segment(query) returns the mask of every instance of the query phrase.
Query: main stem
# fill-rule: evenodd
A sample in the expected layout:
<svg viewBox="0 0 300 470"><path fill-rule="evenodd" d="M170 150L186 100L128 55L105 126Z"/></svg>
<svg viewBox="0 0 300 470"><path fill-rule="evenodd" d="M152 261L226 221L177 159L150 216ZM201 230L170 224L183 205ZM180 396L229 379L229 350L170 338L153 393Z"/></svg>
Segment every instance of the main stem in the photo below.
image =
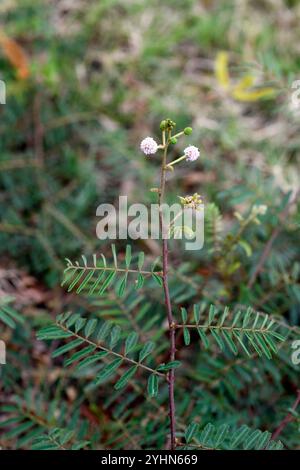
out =
<svg viewBox="0 0 300 470"><path fill-rule="evenodd" d="M162 236L162 251L163 269L162 276L165 302L169 327L170 345L170 361L174 361L176 352L175 333L176 332L171 303L168 282L168 243L167 239L164 235L164 229L162 207L161 207L164 199L166 176L166 168L168 144L166 141L165 132L163 134L163 142L164 148L162 165L161 170L161 178L159 192L159 214L160 228ZM171 442L170 446L171 450L175 450L176 446L176 426L175 407L174 392L175 374L174 369L171 369L168 374L169 398L169 410L170 424Z"/></svg>

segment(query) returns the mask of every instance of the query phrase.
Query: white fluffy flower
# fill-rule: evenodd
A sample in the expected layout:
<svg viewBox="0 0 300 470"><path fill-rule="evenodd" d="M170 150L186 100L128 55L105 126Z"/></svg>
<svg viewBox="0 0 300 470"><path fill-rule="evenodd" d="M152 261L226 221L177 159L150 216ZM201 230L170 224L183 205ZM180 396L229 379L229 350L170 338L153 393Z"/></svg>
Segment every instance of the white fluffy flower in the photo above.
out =
<svg viewBox="0 0 300 470"><path fill-rule="evenodd" d="M184 151L184 155L186 156L186 160L189 161L194 161L198 159L200 155L200 152L198 148L194 146L188 146Z"/></svg>
<svg viewBox="0 0 300 470"><path fill-rule="evenodd" d="M268 209L266 205L254 205L252 209L253 212L258 215L265 215L267 211L267 209Z"/></svg>
<svg viewBox="0 0 300 470"><path fill-rule="evenodd" d="M147 137L141 142L140 147L144 154L148 155L155 154L158 148L158 145L156 141L151 137Z"/></svg>

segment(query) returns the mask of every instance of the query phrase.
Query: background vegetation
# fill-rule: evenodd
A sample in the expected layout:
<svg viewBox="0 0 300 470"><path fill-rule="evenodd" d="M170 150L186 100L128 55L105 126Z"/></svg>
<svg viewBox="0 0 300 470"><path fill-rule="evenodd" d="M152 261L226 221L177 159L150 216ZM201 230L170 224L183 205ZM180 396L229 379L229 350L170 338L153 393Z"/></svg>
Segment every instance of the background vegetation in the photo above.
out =
<svg viewBox="0 0 300 470"><path fill-rule="evenodd" d="M1 106L0 133L0 336L7 344L7 366L1 366L0 399L0 444L3 449L31 448L42 434L56 442L70 430L64 445L91 448L165 448L168 432L168 419L166 413L167 389L163 387L157 400L144 397L145 384L142 374L131 381L127 389L113 392L109 381L97 388L91 384L95 369L81 374L73 367L66 369L62 358L52 358L51 353L61 342L52 343L37 340L36 331L54 321L56 315L71 309L90 318L112 320L121 326L125 334L135 330L143 340L157 341L156 356L164 363L168 348L164 309L160 288L148 283L140 292L129 289L121 300L112 288L101 298L69 295L60 285L65 257L73 259L96 252L111 256L110 246L96 239L96 207L102 202L115 202L119 194L126 194L131 202L151 203L157 162L145 158L138 149L141 138L156 134L161 118L171 117L180 128L191 124L194 130L189 142L201 148L201 158L193 165L186 165L169 178L170 200L196 191L204 197L206 208L206 244L198 253L173 250L171 290L178 320L180 307L190 308L196 302L207 308L210 303L244 312L250 304L253 309L275 315L290 331L289 339L271 361L266 358L235 356L228 351L221 355L214 344L208 352L200 345L196 334L191 336L190 345L185 348L182 336L178 335L178 358L187 365L177 372L176 398L179 434L193 420L203 428L209 422L274 431L295 401L299 379L299 367L291 363L291 341L296 338L300 317L299 208L297 197L299 183L300 115L291 105L292 82L300 77L299 40L300 4L291 0L235 1L159 0L1 0L0 77L7 85L7 104ZM299 418L296 414L280 435L283 445L293 449L299 447ZM145 251L150 262L158 254L156 242L137 242L132 249ZM260 225L252 217L254 205L267 205L267 212L259 217ZM124 245L120 242L117 249L124 256Z"/></svg>

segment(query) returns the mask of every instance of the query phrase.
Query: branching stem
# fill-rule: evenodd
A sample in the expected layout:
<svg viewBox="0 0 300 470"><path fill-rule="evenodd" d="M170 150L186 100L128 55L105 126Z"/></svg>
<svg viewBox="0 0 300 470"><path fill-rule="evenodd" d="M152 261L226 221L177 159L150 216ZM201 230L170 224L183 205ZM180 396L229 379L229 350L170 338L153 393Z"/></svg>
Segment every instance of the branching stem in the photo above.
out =
<svg viewBox="0 0 300 470"><path fill-rule="evenodd" d="M91 271L113 271L120 272L135 273L142 274L146 276L149 275L149 276L153 274L153 272L151 271L139 270L135 269L131 269L119 268L111 267L85 266L69 265L64 271L65 273L69 271L70 270L74 270L74 271L78 270ZM158 271L154 271L154 275L155 274L159 276L162 276L162 272Z"/></svg>
<svg viewBox="0 0 300 470"><path fill-rule="evenodd" d="M286 415L272 435L272 439L274 440L278 439L279 436L287 425L294 420L295 420L295 415L294 417L293 412L296 412L298 405L299 407L300 401L300 389L298 389L297 392L297 396L295 401L292 407L290 412Z"/></svg>
<svg viewBox="0 0 300 470"><path fill-rule="evenodd" d="M168 143L166 143L166 136L164 130L163 137L164 148L161 169L161 176L159 192L159 215L160 227L162 238L162 252L163 268L162 277L165 301L166 308L169 327L170 347L169 356L170 354L170 361L174 361L176 352L175 334L174 321L169 290L168 279L168 244L167 239L164 235L164 229L162 208L161 207L164 199L166 179L166 169L167 159ZM169 396L169 406L170 428L170 432L171 436L170 445L171 450L175 450L176 446L176 427L175 404L174 394L175 374L174 369L171 369L168 374ZM170 134L168 136L167 142L169 142Z"/></svg>
<svg viewBox="0 0 300 470"><path fill-rule="evenodd" d="M100 349L100 350L119 358L120 358L145 370L146 370L152 374L159 375L157 376L165 377L165 374L151 368L126 356L123 354L119 353L101 345L100 344L89 339L84 336L80 335L72 330L66 327L62 324L61 323L57 323L57 327L58 325L62 330L70 333L76 338L82 340L82 342L85 342L95 347L95 349Z"/></svg>

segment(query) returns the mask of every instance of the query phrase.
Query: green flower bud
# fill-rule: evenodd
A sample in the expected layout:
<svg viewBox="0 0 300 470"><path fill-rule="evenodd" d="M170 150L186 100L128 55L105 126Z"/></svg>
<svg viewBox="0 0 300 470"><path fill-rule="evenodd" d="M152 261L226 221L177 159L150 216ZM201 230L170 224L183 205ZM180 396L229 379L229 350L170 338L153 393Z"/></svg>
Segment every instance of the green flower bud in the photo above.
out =
<svg viewBox="0 0 300 470"><path fill-rule="evenodd" d="M171 137L170 142L172 144L176 144L177 142L177 138L173 137Z"/></svg>
<svg viewBox="0 0 300 470"><path fill-rule="evenodd" d="M176 128L176 123L170 119L168 119L170 118L166 119L166 130L172 130L175 126Z"/></svg>
<svg viewBox="0 0 300 470"><path fill-rule="evenodd" d="M160 128L162 131L166 130L167 123L166 120L162 120L160 124Z"/></svg>
<svg viewBox="0 0 300 470"><path fill-rule="evenodd" d="M184 130L184 134L187 135L191 135L193 130L192 129L191 127L186 127Z"/></svg>

